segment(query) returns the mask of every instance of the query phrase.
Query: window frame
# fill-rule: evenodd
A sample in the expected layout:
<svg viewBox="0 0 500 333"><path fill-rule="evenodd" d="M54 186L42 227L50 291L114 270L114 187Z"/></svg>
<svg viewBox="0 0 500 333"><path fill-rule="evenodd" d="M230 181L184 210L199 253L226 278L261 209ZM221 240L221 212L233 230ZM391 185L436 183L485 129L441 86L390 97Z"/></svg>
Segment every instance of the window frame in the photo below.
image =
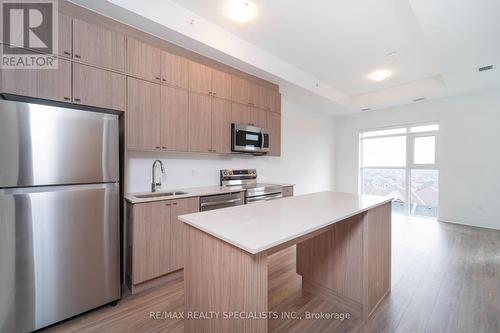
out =
<svg viewBox="0 0 500 333"><path fill-rule="evenodd" d="M415 169L436 170L440 173L439 162L439 134L442 129L441 124L437 121L429 121L431 122L419 123L414 123L387 127L363 129L359 130L358 135L359 144L358 165L358 193L363 195L363 182L364 184L363 173L363 169L405 169L405 180L406 186L405 190L406 206L406 214L411 215L411 171ZM401 136L406 136L406 165L397 167L390 166L364 167L363 164L363 140L376 138L397 137ZM433 135L435 139L435 157L434 164L418 164L414 163L414 140L418 137L428 137ZM396 129L402 129L406 129L405 133L384 135L380 135L364 137L363 134L369 132ZM426 126L428 125L437 125L439 126L437 130L424 131L420 132L413 132L410 130L414 127Z"/></svg>

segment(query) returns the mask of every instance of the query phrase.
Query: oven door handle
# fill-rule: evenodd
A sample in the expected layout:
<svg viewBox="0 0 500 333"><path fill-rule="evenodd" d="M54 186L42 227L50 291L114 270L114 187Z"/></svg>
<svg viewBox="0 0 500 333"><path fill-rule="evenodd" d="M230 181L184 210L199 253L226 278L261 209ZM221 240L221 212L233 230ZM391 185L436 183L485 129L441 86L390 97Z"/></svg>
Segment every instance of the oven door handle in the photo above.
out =
<svg viewBox="0 0 500 333"><path fill-rule="evenodd" d="M201 203L201 207L213 206L217 205L233 203L240 201L242 201L242 198L236 198L238 199L234 199L223 201L211 202Z"/></svg>
<svg viewBox="0 0 500 333"><path fill-rule="evenodd" d="M247 202L252 202L267 201L281 198L283 197L282 193L279 193L277 194L265 196L262 196L250 198L247 198Z"/></svg>

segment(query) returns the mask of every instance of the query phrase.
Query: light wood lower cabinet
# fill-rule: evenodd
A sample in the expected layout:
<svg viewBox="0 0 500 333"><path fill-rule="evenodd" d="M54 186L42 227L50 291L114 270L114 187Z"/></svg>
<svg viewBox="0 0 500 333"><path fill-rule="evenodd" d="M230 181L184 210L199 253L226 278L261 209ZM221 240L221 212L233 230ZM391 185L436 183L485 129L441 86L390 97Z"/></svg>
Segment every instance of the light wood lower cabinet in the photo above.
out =
<svg viewBox="0 0 500 333"><path fill-rule="evenodd" d="M73 103L78 104L125 111L126 95L126 79L124 75L77 63L73 63Z"/></svg>
<svg viewBox="0 0 500 333"><path fill-rule="evenodd" d="M183 199L134 204L127 203L126 239L127 243L126 250L127 261L126 268L127 283L132 293L145 289L140 286L151 284L153 280L161 278L184 267L184 238L185 228L182 222L177 219L179 215L199 212L199 198L187 198Z"/></svg>
<svg viewBox="0 0 500 333"><path fill-rule="evenodd" d="M142 80L129 77L127 80L127 110L126 115L127 137L127 148L133 150L161 150L161 124L160 120L161 114L161 85Z"/></svg>
<svg viewBox="0 0 500 333"><path fill-rule="evenodd" d="M270 150L268 155L273 156L281 156L281 115L277 113L271 112L267 112L267 127L269 132L270 138Z"/></svg>
<svg viewBox="0 0 500 333"><path fill-rule="evenodd" d="M283 197L290 197L294 195L294 187L292 186L286 186L282 188L282 193Z"/></svg>
<svg viewBox="0 0 500 333"><path fill-rule="evenodd" d="M67 60L58 59L58 69L1 69L1 92L6 93L58 101L71 102L72 98L72 85L71 62Z"/></svg>

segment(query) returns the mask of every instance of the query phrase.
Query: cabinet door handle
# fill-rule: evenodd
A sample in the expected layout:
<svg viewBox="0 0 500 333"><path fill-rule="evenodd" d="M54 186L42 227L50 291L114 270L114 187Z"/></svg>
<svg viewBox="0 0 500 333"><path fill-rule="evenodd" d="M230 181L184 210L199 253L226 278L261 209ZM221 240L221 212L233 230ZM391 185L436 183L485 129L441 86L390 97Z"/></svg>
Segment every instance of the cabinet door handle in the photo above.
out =
<svg viewBox="0 0 500 333"><path fill-rule="evenodd" d="M162 81L164 82L168 81L166 79L162 78Z"/></svg>
<svg viewBox="0 0 500 333"><path fill-rule="evenodd" d="M161 149L161 147L157 146L156 145L155 149Z"/></svg>
<svg viewBox="0 0 500 333"><path fill-rule="evenodd" d="M215 96L218 94L215 92L211 93Z"/></svg>
<svg viewBox="0 0 500 333"><path fill-rule="evenodd" d="M209 91L208 94L210 95L214 94L213 93Z"/></svg>
<svg viewBox="0 0 500 333"><path fill-rule="evenodd" d="M74 101L77 102L81 102L81 99L79 98L75 98Z"/></svg>
<svg viewBox="0 0 500 333"><path fill-rule="evenodd" d="M165 150L168 148L164 146L160 147Z"/></svg>
<svg viewBox="0 0 500 333"><path fill-rule="evenodd" d="M155 77L156 80L160 80L160 77Z"/></svg>
<svg viewBox="0 0 500 333"><path fill-rule="evenodd" d="M80 59L82 57L80 55L76 54L74 55L76 59L77 58Z"/></svg>
<svg viewBox="0 0 500 333"><path fill-rule="evenodd" d="M68 101L72 99L69 97L64 97L63 99Z"/></svg>
<svg viewBox="0 0 500 333"><path fill-rule="evenodd" d="M69 55L67 56L71 55L71 52L65 51L64 51L63 52L64 55Z"/></svg>
<svg viewBox="0 0 500 333"><path fill-rule="evenodd" d="M174 202L173 205L177 205L177 202Z"/></svg>
<svg viewBox="0 0 500 333"><path fill-rule="evenodd" d="M171 206L171 204L169 203L164 204L167 206Z"/></svg>

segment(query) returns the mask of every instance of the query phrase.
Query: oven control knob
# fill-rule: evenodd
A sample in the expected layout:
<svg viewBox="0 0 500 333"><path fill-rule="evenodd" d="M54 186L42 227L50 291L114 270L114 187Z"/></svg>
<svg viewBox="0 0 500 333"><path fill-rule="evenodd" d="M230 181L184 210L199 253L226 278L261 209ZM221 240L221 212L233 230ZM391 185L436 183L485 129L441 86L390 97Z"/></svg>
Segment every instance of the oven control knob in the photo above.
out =
<svg viewBox="0 0 500 333"><path fill-rule="evenodd" d="M222 173L226 176L229 174L227 173L229 172L225 171Z"/></svg>

